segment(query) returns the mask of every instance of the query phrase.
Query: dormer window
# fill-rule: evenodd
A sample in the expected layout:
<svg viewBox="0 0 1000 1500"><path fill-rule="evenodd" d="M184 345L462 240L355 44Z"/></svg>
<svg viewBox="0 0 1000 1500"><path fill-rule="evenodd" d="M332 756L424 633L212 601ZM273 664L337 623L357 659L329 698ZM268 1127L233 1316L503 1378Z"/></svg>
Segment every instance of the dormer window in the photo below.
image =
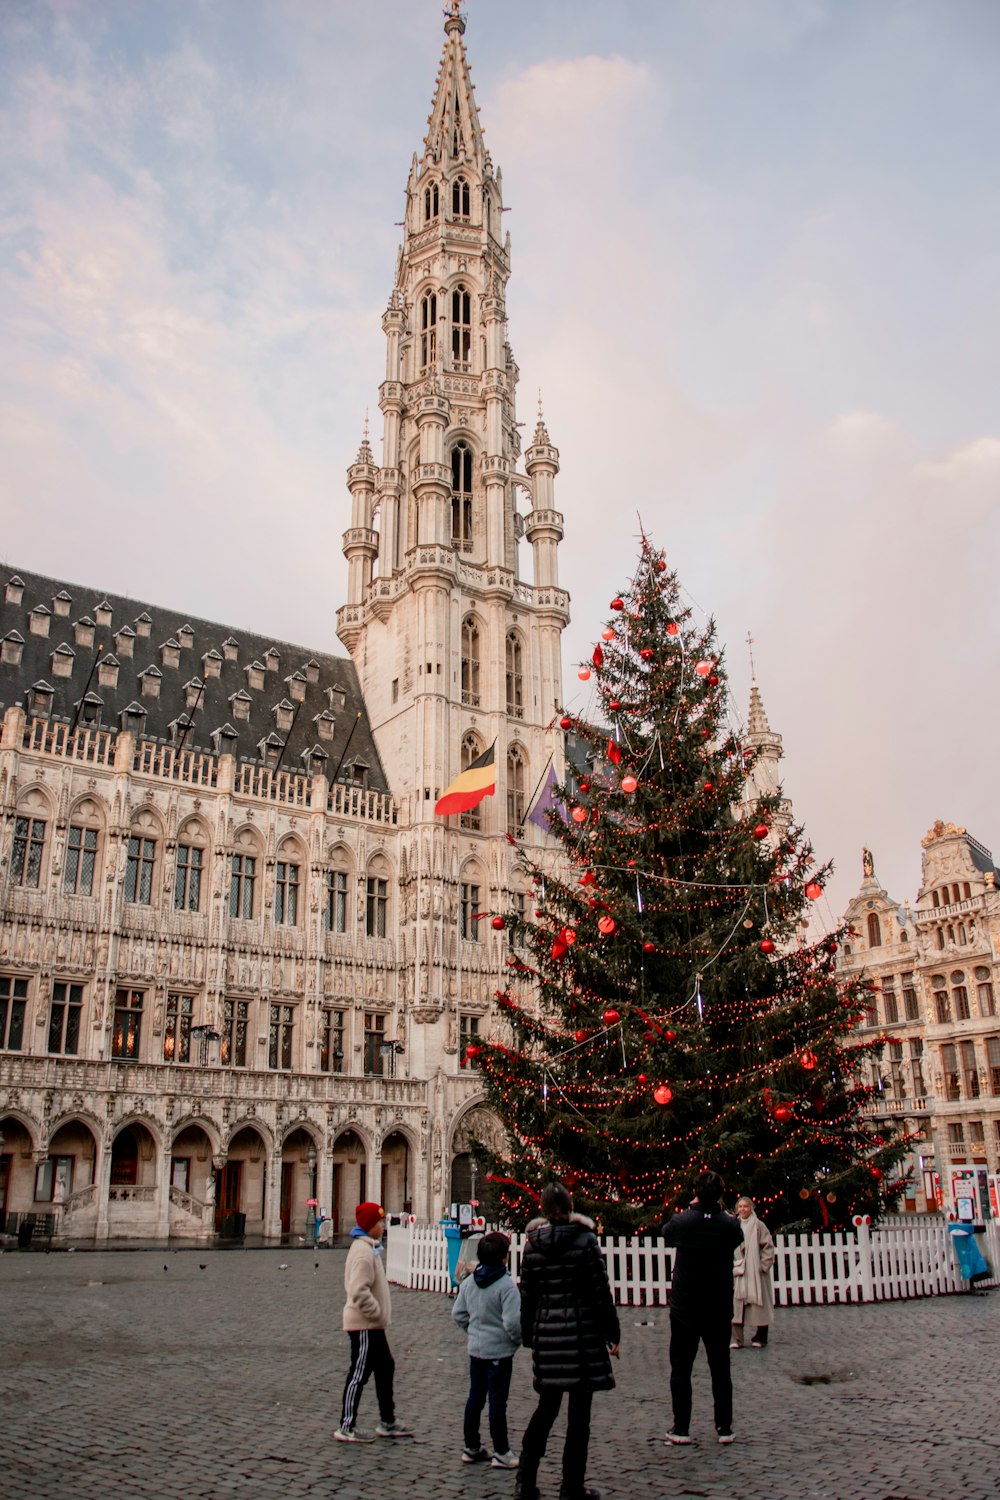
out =
<svg viewBox="0 0 1000 1500"><path fill-rule="evenodd" d="M420 306L420 362L422 370L427 370L435 364L437 356L437 298L435 293L431 292L422 298Z"/></svg>
<svg viewBox="0 0 1000 1500"><path fill-rule="evenodd" d="M180 651L180 644L174 637L162 644L160 649L161 663L164 667L175 668L179 665Z"/></svg>
<svg viewBox="0 0 1000 1500"><path fill-rule="evenodd" d="M168 728L171 743L176 746L185 743L193 723L192 718L185 713L180 715L169 724Z"/></svg>
<svg viewBox="0 0 1000 1500"><path fill-rule="evenodd" d="M0 660L4 664L16 666L20 665L23 651L24 639L17 630L11 630L3 639L0 649Z"/></svg>
<svg viewBox="0 0 1000 1500"><path fill-rule="evenodd" d="M301 671L297 671L285 679L292 700L296 702L303 702L306 694L306 680L304 675Z"/></svg>
<svg viewBox="0 0 1000 1500"><path fill-rule="evenodd" d="M294 706L288 699L283 699L273 707L272 712L275 718L277 729L287 731L291 728L295 712Z"/></svg>
<svg viewBox="0 0 1000 1500"><path fill-rule="evenodd" d="M213 731L211 735L214 750L216 754L234 754L238 740L238 732L231 723L226 722Z"/></svg>
<svg viewBox="0 0 1000 1500"><path fill-rule="evenodd" d="M274 647L270 647L266 652L264 656L264 661L266 670L275 672L279 669L280 663L280 655Z"/></svg>
<svg viewBox="0 0 1000 1500"><path fill-rule="evenodd" d="M452 183L452 213L455 218L470 219L470 188L468 180L463 176L459 176Z"/></svg>
<svg viewBox="0 0 1000 1500"><path fill-rule="evenodd" d="M249 688L253 691L263 690L265 683L265 668L262 662L255 660L245 668Z"/></svg>
<svg viewBox="0 0 1000 1500"><path fill-rule="evenodd" d="M51 612L46 605L39 604L29 614L29 625L30 633L47 638L49 633Z"/></svg>
<svg viewBox="0 0 1000 1500"><path fill-rule="evenodd" d="M134 650L135 632L130 626L124 624L114 636L115 646L118 656L122 658L132 658Z"/></svg>
<svg viewBox="0 0 1000 1500"><path fill-rule="evenodd" d="M144 611L136 618L135 625L136 634L141 638L148 638L151 633L152 619L148 612Z"/></svg>
<svg viewBox="0 0 1000 1500"><path fill-rule="evenodd" d="M80 704L80 722L90 726L95 726L100 723L103 709L103 701L95 692L88 692Z"/></svg>
<svg viewBox="0 0 1000 1500"><path fill-rule="evenodd" d="M284 743L276 733L272 732L264 739L258 742L258 751L260 758L267 766L272 767L276 765Z"/></svg>
<svg viewBox="0 0 1000 1500"><path fill-rule="evenodd" d="M192 628L189 624L183 624L176 633L176 637L179 642L181 649L188 649L192 646L194 638L194 632Z"/></svg>
<svg viewBox="0 0 1000 1500"><path fill-rule="evenodd" d="M119 715L123 730L138 736L142 734L148 710L138 701L132 701Z"/></svg>
<svg viewBox="0 0 1000 1500"><path fill-rule="evenodd" d="M319 663L314 659L310 659L305 665L303 670L308 683L312 684L316 684L319 679L320 670Z"/></svg>
<svg viewBox="0 0 1000 1500"><path fill-rule="evenodd" d="M28 695L29 711L32 716L42 718L47 718L50 712L55 689L43 679L35 682L29 690Z"/></svg>
<svg viewBox="0 0 1000 1500"><path fill-rule="evenodd" d="M351 763L345 768L344 779L363 789L367 788L369 768L366 762L359 759Z"/></svg>
<svg viewBox="0 0 1000 1500"><path fill-rule="evenodd" d="M346 690L341 684L335 684L326 689L326 693L328 704L331 710L344 709L346 705Z"/></svg>
<svg viewBox="0 0 1000 1500"><path fill-rule="evenodd" d="M90 616L86 615L75 621L73 627L75 644L87 649L93 649L96 628L94 620Z"/></svg>
<svg viewBox="0 0 1000 1500"><path fill-rule="evenodd" d="M51 669L54 675L60 677L69 677L72 673L75 657L72 648L65 644L60 644L51 655Z"/></svg>
<svg viewBox="0 0 1000 1500"><path fill-rule="evenodd" d="M253 699L245 689L240 689L237 693L233 694L229 700L233 717L238 721L249 721Z"/></svg>
<svg viewBox="0 0 1000 1500"><path fill-rule="evenodd" d="M23 597L24 581L17 575L13 575L7 581L5 588L5 599L8 604L19 605Z"/></svg>
<svg viewBox="0 0 1000 1500"><path fill-rule="evenodd" d="M424 222L429 223L438 218L440 205L439 186L436 181L426 186L424 192Z"/></svg>
<svg viewBox="0 0 1000 1500"><path fill-rule="evenodd" d="M313 775L326 773L330 755L318 744L314 744L310 749L303 750L300 757L307 773Z"/></svg>
<svg viewBox="0 0 1000 1500"><path fill-rule="evenodd" d="M324 740L333 740L335 725L335 716L329 710L325 710L313 719L319 737Z"/></svg>
<svg viewBox="0 0 1000 1500"><path fill-rule="evenodd" d="M237 661L238 657L239 643L232 635L223 642L222 647L223 656L225 661L233 662Z"/></svg>
<svg viewBox="0 0 1000 1500"><path fill-rule="evenodd" d="M98 668L98 686L113 688L117 687L119 672L119 664L117 658L113 655L109 654L100 661Z"/></svg>
<svg viewBox="0 0 1000 1500"><path fill-rule="evenodd" d="M216 678L220 677L223 658L217 650L213 648L202 657L203 669L205 678Z"/></svg>
<svg viewBox="0 0 1000 1500"><path fill-rule="evenodd" d="M54 614L59 617L68 617L72 603L71 597L66 590L62 590L53 598L52 605Z"/></svg>
<svg viewBox="0 0 1000 1500"><path fill-rule="evenodd" d="M157 699L160 695L162 673L155 665L151 665L140 674L139 679L142 696Z"/></svg>
<svg viewBox="0 0 1000 1500"><path fill-rule="evenodd" d="M459 284L452 292L452 358L454 369L467 372L471 367L471 341L472 337L471 316L471 297L469 291L463 284Z"/></svg>
<svg viewBox="0 0 1000 1500"><path fill-rule="evenodd" d="M112 606L105 597L100 603L95 606L95 614L97 623L100 628L107 628L111 623L113 612Z"/></svg>

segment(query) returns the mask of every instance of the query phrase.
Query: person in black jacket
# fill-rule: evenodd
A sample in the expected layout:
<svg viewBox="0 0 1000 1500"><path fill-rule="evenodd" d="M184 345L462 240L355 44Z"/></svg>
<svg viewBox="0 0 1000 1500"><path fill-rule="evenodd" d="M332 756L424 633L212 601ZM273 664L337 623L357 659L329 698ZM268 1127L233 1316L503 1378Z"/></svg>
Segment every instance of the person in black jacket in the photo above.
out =
<svg viewBox="0 0 1000 1500"><path fill-rule="evenodd" d="M591 1221L573 1213L572 1197L563 1185L554 1182L543 1190L540 1206L543 1217L530 1222L521 1262L521 1328L523 1345L532 1350L533 1384L540 1398L524 1434L515 1493L519 1500L538 1500L537 1475L550 1432L560 1408L564 1391L568 1391L568 1422L562 1462L561 1500L599 1500L599 1492L585 1485L593 1391L614 1388L610 1357L619 1353L620 1329L602 1253Z"/></svg>
<svg viewBox="0 0 1000 1500"><path fill-rule="evenodd" d="M699 1341L704 1344L712 1381L715 1423L720 1444L732 1443L732 1388L729 1347L733 1302L733 1253L743 1240L740 1222L720 1207L724 1184L716 1172L703 1172L694 1183L695 1197L687 1210L676 1214L661 1227L666 1244L675 1247L670 1306L670 1352L673 1426L666 1439L672 1444L688 1444L692 1401L691 1375Z"/></svg>

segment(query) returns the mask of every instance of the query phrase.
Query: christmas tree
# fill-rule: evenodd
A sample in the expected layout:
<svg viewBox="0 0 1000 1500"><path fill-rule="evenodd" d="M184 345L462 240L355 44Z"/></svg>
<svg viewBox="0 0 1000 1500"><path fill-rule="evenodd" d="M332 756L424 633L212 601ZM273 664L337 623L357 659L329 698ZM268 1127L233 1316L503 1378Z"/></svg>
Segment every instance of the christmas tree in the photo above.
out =
<svg viewBox="0 0 1000 1500"><path fill-rule="evenodd" d="M878 1214L898 1198L907 1140L878 1130L865 1111L873 1092L870 1062L885 1040L856 1036L865 985L838 979L833 966L842 931L806 942L807 917L830 872L815 865L812 846L782 812L781 794L758 798L750 778L754 755L726 722L726 676L712 621L698 625L662 555L643 537L639 566L628 590L611 602L611 616L582 678L593 682L598 708L586 718L562 718L587 749L591 771L556 788L556 806L545 815L557 847L519 854L532 889L525 910L493 919L509 928L508 984L497 996L501 1020L490 1040L469 1047L469 1059L482 1073L488 1102L506 1126L507 1150L484 1154L496 1211L514 1225L531 1216L539 1184L555 1176L571 1189L579 1207L611 1231L649 1227L685 1201L691 1177L706 1167L722 1173L731 1197L748 1192L773 1227L855 1212Z"/></svg>

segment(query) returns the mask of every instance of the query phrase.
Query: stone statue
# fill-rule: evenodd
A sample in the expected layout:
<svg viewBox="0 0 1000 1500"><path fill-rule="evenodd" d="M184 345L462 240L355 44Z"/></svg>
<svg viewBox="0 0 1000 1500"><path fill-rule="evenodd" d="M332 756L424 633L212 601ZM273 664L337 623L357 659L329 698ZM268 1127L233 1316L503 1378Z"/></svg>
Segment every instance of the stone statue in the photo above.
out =
<svg viewBox="0 0 1000 1500"><path fill-rule="evenodd" d="M874 878L874 866L873 857L869 849L865 847L862 852L863 873L865 879L870 879Z"/></svg>

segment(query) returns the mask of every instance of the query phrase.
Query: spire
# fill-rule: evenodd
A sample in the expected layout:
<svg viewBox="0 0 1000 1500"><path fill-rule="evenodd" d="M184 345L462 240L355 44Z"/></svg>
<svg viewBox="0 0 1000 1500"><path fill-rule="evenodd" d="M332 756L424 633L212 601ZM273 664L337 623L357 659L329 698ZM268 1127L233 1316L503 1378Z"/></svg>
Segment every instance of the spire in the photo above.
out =
<svg viewBox="0 0 1000 1500"><path fill-rule="evenodd" d="M539 387L536 426L533 439L533 446L550 445L550 437L544 420L541 389Z"/></svg>
<svg viewBox="0 0 1000 1500"><path fill-rule="evenodd" d="M465 21L459 10L458 0L451 0L450 8L445 14L444 28L446 37L425 143L425 159L442 165L449 161L471 161L482 167L485 163L486 151L464 43Z"/></svg>
<svg viewBox="0 0 1000 1500"><path fill-rule="evenodd" d="M364 421L363 434L357 457L354 465L374 465L374 458L369 439L369 416L366 408Z"/></svg>
<svg viewBox="0 0 1000 1500"><path fill-rule="evenodd" d="M760 736L768 736L772 733L755 676L751 684L748 724L748 732L751 737Z"/></svg>

